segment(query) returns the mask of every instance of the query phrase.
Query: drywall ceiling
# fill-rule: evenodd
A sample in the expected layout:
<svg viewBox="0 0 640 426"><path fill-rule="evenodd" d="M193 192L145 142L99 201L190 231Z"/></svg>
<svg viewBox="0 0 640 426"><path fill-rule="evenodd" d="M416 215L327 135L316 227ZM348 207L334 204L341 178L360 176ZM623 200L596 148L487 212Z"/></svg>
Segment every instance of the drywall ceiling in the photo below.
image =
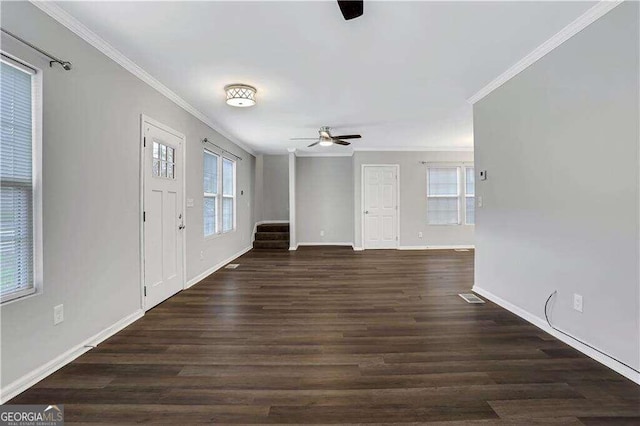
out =
<svg viewBox="0 0 640 426"><path fill-rule="evenodd" d="M465 149L473 147L472 108L466 100L493 79L590 8L595 2L365 2L364 17L345 22L335 1L317 2L61 2L57 4L215 122L226 132L261 153L285 153L287 148L295 147L304 151L348 152L350 148L339 147L306 149L307 143L289 141L290 137L314 137L321 125L331 126L335 133L361 133L364 137L351 145L357 149ZM226 106L223 86L238 82L253 85L258 89L258 105L243 109Z"/></svg>

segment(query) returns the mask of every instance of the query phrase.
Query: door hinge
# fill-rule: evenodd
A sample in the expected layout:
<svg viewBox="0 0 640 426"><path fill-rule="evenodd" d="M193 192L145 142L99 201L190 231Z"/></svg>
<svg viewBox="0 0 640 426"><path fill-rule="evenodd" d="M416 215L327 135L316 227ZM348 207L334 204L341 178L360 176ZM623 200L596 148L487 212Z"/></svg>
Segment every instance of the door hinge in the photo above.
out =
<svg viewBox="0 0 640 426"><path fill-rule="evenodd" d="M147 294L147 288L148 287L144 286L144 295L146 298Z"/></svg>
<svg viewBox="0 0 640 426"><path fill-rule="evenodd" d="M146 211L144 211L143 214L143 222L146 222Z"/></svg>
<svg viewBox="0 0 640 426"><path fill-rule="evenodd" d="M143 137L143 147L146 147L146 137L147 136Z"/></svg>

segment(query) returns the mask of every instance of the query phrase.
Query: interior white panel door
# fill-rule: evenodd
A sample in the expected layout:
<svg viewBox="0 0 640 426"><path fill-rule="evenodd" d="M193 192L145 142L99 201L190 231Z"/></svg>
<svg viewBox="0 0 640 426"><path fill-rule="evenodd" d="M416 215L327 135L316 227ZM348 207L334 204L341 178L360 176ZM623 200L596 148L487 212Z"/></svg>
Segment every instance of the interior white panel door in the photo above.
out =
<svg viewBox="0 0 640 426"><path fill-rule="evenodd" d="M364 249L386 249L398 247L398 183L397 168L393 166L364 166L363 182L364 192L363 218L364 228Z"/></svg>
<svg viewBox="0 0 640 426"><path fill-rule="evenodd" d="M183 269L183 242L182 233L184 228L183 211L183 185L184 173L182 169L183 139L151 123L144 121L143 126L145 140L144 155L144 281L145 310L150 309L184 288Z"/></svg>

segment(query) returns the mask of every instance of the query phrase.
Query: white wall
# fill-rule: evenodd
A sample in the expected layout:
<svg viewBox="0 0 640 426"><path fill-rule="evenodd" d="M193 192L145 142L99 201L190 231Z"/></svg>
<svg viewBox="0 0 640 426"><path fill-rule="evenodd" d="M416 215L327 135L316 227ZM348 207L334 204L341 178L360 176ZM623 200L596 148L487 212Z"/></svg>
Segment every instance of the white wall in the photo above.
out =
<svg viewBox="0 0 640 426"><path fill-rule="evenodd" d="M351 245L353 241L354 230L353 197L353 163L351 157L296 157L296 222L297 240L298 244L311 243L345 243ZM320 235L324 230L324 236Z"/></svg>
<svg viewBox="0 0 640 426"><path fill-rule="evenodd" d="M488 170L488 181L477 183L477 194L483 197L484 207L476 210L476 286L490 292L543 324L545 299L556 289L559 293L551 316L555 325L640 370L639 183L639 19L638 2L625 2L595 22L476 104L474 110L476 169ZM572 309L573 293L583 295L584 313Z"/></svg>
<svg viewBox="0 0 640 426"><path fill-rule="evenodd" d="M426 166L419 163L422 161L438 163L455 162L473 162L473 152L376 152L356 151L353 156L354 190L354 239L356 247L362 247L362 239L361 176L363 164L398 164L400 168L399 188L400 192L400 228L399 241L401 247L450 246L472 246L474 242L474 226L467 225L449 226L436 226L427 224L426 183ZM418 237L418 232L423 232L423 238Z"/></svg>
<svg viewBox="0 0 640 426"><path fill-rule="evenodd" d="M286 155L267 155L261 156L263 160L263 190L262 203L263 207L261 220L265 221L276 220L289 220L289 183L288 156Z"/></svg>
<svg viewBox="0 0 640 426"><path fill-rule="evenodd" d="M187 197L195 199L195 207L186 210L187 272L189 280L250 245L250 239L254 221L251 204L253 189L255 159L199 121L27 2L1 2L2 26L44 49L73 62L73 70L67 72L56 66L50 69L47 59L9 38L2 36L2 49L43 69L44 125L43 133L44 287L42 294L2 305L0 312L1 326L1 387L6 386L125 317L140 309L140 268L139 241L140 229L139 158L140 114L145 114L185 134L187 139ZM202 217L202 146L200 140L205 137L243 157L238 163L237 231L211 240L204 240ZM53 306L64 303L65 322L53 327Z"/></svg>

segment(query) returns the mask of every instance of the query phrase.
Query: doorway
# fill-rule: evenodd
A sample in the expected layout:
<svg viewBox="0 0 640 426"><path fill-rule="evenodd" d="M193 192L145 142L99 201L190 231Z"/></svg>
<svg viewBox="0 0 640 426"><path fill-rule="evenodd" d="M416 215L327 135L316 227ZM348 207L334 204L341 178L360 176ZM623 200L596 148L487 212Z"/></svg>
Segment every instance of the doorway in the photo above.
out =
<svg viewBox="0 0 640 426"><path fill-rule="evenodd" d="M399 170L399 165L362 165L362 192L363 196L362 203L363 208L362 225L363 245L365 249L394 249L399 247L398 237L399 231L399 198L398 194Z"/></svg>
<svg viewBox="0 0 640 426"><path fill-rule="evenodd" d="M142 305L144 310L148 310L175 294L184 288L185 278L185 261L184 257L185 235L185 211L184 207L185 177L184 169L185 161L185 136L143 115L142 120L142 222L143 296Z"/></svg>

